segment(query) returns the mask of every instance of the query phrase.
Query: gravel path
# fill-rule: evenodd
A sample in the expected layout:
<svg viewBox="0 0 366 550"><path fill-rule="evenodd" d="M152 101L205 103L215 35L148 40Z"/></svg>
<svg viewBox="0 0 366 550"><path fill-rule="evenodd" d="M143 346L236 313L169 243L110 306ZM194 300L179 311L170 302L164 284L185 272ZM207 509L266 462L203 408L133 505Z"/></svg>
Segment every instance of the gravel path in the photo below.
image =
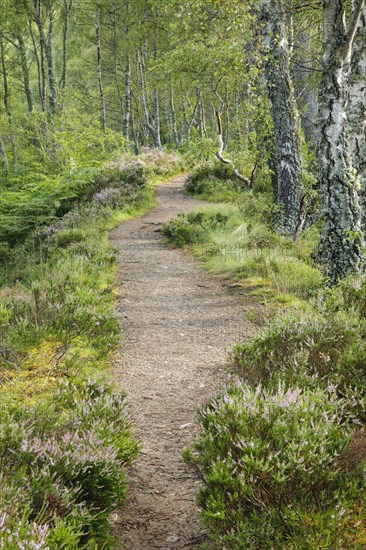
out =
<svg viewBox="0 0 366 550"><path fill-rule="evenodd" d="M251 334L253 329L244 318L244 305L240 303L240 298L230 293L223 281L206 273L192 257L167 245L160 233L161 224L179 212L187 212L205 204L185 195L183 189L184 177L177 177L157 189L157 206L142 217L124 223L111 233L111 240L120 248L118 312L121 318L123 345L115 361L115 375L126 390L136 421L136 430L142 446L141 454L130 475L129 503L115 518L115 529L120 549L186 549L198 547L204 536L196 503L199 481L185 465L181 457L182 451L192 440L197 429L197 409L204 398L212 394L227 378L225 363L227 352L234 342Z"/></svg>

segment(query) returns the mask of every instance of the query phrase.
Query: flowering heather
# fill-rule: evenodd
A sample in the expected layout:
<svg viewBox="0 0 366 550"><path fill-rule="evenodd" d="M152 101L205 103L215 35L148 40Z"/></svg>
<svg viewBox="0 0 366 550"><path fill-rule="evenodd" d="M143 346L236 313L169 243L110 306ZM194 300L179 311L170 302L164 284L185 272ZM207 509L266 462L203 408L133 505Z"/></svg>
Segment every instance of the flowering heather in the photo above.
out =
<svg viewBox="0 0 366 550"><path fill-rule="evenodd" d="M276 547L286 548L286 538L290 530L296 536L300 536L303 528L301 517L308 510L318 511L339 506L339 494L346 499L358 495L357 472L347 476L335 466L337 457L347 449L354 427L343 422L345 403L338 398L333 390L307 390L299 388L288 388L280 384L271 391L258 386L254 388L238 379L231 381L222 393L203 406L200 414L202 431L193 448L186 451L186 459L194 464L204 480L204 488L199 496L203 519L223 546L249 549L253 540L261 547L272 547L272 535L276 532Z"/></svg>
<svg viewBox="0 0 366 550"><path fill-rule="evenodd" d="M105 206L112 206L116 204L121 198L121 194L120 189L116 188L105 188L100 191L94 194L92 200L96 203Z"/></svg>

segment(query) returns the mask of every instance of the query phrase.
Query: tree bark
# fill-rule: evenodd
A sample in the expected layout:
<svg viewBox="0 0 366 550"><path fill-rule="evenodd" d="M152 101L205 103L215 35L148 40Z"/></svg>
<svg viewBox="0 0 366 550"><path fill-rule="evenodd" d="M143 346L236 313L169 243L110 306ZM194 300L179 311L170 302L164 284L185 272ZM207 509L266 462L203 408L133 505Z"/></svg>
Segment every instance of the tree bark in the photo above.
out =
<svg viewBox="0 0 366 550"><path fill-rule="evenodd" d="M360 18L359 24L355 38L353 53L351 63L351 70L348 108L349 130L350 147L353 163L358 175L360 186L361 220L361 224L364 237L366 233L366 6L364 6ZM356 2L353 7L356 8Z"/></svg>
<svg viewBox="0 0 366 550"><path fill-rule="evenodd" d="M263 7L263 13L266 26L266 38L268 54L268 59L266 65L266 74L273 122L274 140L273 171L274 171L273 182L274 195L279 209L276 222L279 233L293 237L298 226L302 191L302 166L300 150L300 139L298 118L289 68L289 49L286 32L285 17L282 0L264 0Z"/></svg>
<svg viewBox="0 0 366 550"><path fill-rule="evenodd" d="M364 6L364 0L359 1L351 19L348 32L345 27L346 13L346 0L323 0L324 34L322 78L319 91L320 135L319 152L320 172L319 183L322 195L324 224L321 236L320 249L330 281L334 282L350 273L359 272L363 262L361 226L361 215L358 197L358 179L352 164L348 132L347 102L348 102L351 61L354 38L361 14L360 7Z"/></svg>

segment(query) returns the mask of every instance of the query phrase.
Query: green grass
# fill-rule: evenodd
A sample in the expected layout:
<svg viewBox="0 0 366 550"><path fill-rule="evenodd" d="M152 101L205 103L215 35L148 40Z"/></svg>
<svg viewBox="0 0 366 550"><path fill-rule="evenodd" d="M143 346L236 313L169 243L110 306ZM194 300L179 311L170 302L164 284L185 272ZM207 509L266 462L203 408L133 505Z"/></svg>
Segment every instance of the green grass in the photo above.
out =
<svg viewBox="0 0 366 550"><path fill-rule="evenodd" d="M314 295L324 282L321 271L310 258L316 247L316 236L311 229L306 233L301 241L295 243L274 233L261 219L264 210L251 214L255 198L248 196L241 199L242 204L220 204L199 210L194 214L183 215L169 222L164 229L164 234L178 246L189 247L197 258L201 259L206 269L216 274L235 282L252 291L252 295L263 297L274 302L296 304Z"/></svg>

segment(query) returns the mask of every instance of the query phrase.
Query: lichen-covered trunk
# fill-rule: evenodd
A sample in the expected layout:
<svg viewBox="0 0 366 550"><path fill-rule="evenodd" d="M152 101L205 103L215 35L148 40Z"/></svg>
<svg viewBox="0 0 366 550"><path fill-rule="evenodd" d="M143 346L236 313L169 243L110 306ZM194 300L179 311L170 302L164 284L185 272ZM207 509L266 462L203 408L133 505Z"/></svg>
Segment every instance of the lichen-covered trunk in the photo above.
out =
<svg viewBox="0 0 366 550"><path fill-rule="evenodd" d="M345 27L345 1L323 0L324 22L323 70L319 93L320 131L319 153L320 173L319 183L322 195L324 224L321 236L320 249L330 281L334 282L350 273L360 271L363 260L359 202L358 197L358 180L352 165L348 132L347 108L350 66L350 49L345 47L347 39Z"/></svg>
<svg viewBox="0 0 366 550"><path fill-rule="evenodd" d="M273 186L276 202L279 208L277 219L277 228L280 233L289 236L294 236L298 227L302 190L302 166L300 148L299 124L290 73L289 62L289 50L286 35L285 17L282 0L264 0L264 14L266 23L268 56L268 60L266 64L266 72L273 124L274 140L273 169Z"/></svg>
<svg viewBox="0 0 366 550"><path fill-rule="evenodd" d="M362 229L364 234L366 233L366 7L364 7L361 16L354 44L351 66L351 68L348 109L350 148L355 169L359 178L360 188L361 220Z"/></svg>

